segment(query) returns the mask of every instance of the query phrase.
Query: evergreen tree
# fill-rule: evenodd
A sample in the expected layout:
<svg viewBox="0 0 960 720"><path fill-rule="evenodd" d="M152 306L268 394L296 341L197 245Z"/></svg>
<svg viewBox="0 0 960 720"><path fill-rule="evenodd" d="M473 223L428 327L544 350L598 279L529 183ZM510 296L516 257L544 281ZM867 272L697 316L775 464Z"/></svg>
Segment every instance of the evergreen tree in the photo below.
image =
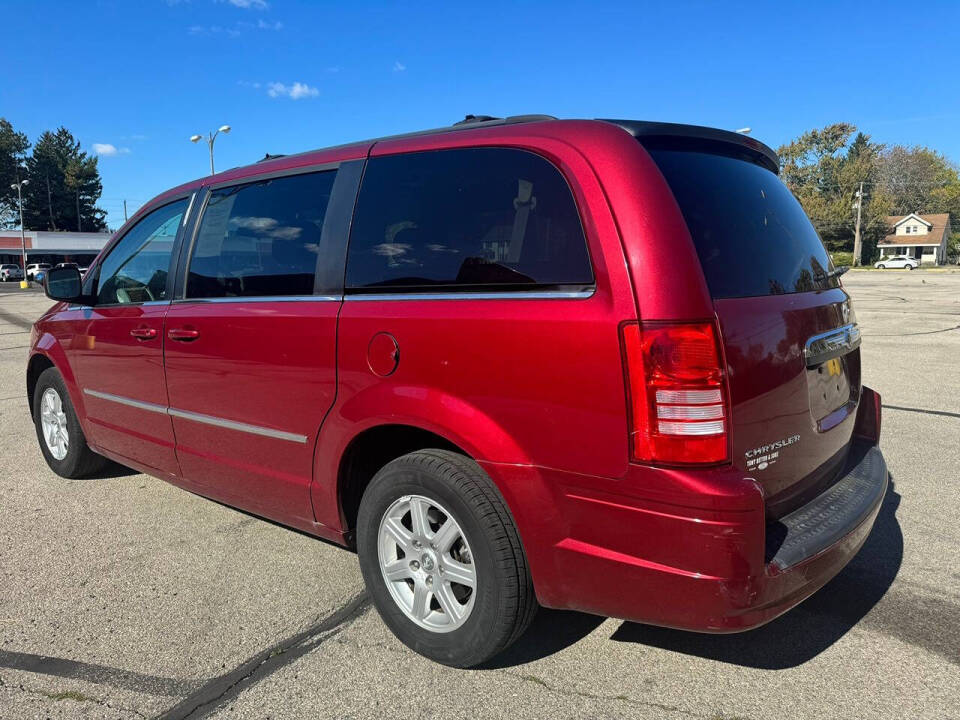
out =
<svg viewBox="0 0 960 720"><path fill-rule="evenodd" d="M30 144L25 134L16 132L10 122L4 118L0 118L0 228L7 228L19 226L19 217L17 203L17 191L10 187L12 183L16 183L25 176L21 166L26 158L26 154Z"/></svg>
<svg viewBox="0 0 960 720"><path fill-rule="evenodd" d="M856 127L847 123L838 123L809 131L778 150L781 158L781 177L801 203L829 250L853 250L857 193L862 182L864 192L861 225L864 246L862 260L867 263L875 253L876 244L889 230L885 218L891 207L890 197L878 186L879 162L883 147L870 141L870 136L858 132Z"/></svg>
<svg viewBox="0 0 960 720"><path fill-rule="evenodd" d="M34 145L33 153L27 160L27 176L30 182L27 188L24 203L25 224L30 229L92 232L106 230L105 212L95 205L102 192L96 157L89 156L80 149L80 143L62 126L54 133L48 131L43 133Z"/></svg>

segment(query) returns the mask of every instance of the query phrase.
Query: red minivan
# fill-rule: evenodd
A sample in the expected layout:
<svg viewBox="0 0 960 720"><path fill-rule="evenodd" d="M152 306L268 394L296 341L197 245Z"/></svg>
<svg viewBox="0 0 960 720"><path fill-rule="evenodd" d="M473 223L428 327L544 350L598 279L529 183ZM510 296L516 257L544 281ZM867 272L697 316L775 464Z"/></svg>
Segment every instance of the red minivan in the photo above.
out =
<svg viewBox="0 0 960 720"><path fill-rule="evenodd" d="M75 267L52 269L45 286L55 305L35 323L26 380L41 450L53 471L68 479L93 474L109 459L266 518L356 549L369 593L390 630L417 652L452 666L472 666L489 659L520 637L539 604L708 633L746 630L771 620L819 589L854 556L872 529L889 477L879 448L880 398L861 383L860 336L854 311L817 233L778 175L778 158L767 146L736 133L674 124L532 117L469 118L456 126L267 160L183 185L154 198L117 233L82 280Z"/></svg>

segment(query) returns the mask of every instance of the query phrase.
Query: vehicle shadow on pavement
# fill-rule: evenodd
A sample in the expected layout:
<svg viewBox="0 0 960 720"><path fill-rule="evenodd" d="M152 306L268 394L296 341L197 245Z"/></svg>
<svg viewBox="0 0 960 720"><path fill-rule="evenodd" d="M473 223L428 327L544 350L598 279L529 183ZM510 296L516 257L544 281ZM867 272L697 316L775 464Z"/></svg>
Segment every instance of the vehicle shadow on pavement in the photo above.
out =
<svg viewBox="0 0 960 720"><path fill-rule="evenodd" d="M95 480L110 479L132 476L139 474L139 471L127 467L113 461L109 461L103 468L83 479Z"/></svg>
<svg viewBox="0 0 960 720"><path fill-rule="evenodd" d="M520 639L505 651L476 669L498 669L511 667L535 661L556 653L580 641L604 622L606 618L573 611L565 611L540 608L532 624Z"/></svg>
<svg viewBox="0 0 960 720"><path fill-rule="evenodd" d="M785 669L803 664L831 646L866 615L888 591L897 575L903 558L903 535L895 514L901 500L892 477L873 528L864 545L847 567L825 586L799 606L760 628L742 633L720 635L695 633L625 622L611 636L611 640L637 643L742 666L761 669Z"/></svg>

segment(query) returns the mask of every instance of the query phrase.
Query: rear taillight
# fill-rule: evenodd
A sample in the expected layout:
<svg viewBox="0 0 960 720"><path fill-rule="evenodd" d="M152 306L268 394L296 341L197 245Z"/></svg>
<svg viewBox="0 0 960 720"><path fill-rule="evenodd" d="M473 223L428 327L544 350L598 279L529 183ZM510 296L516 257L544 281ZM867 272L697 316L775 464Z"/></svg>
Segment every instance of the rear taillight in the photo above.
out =
<svg viewBox="0 0 960 720"><path fill-rule="evenodd" d="M622 342L628 394L628 407L630 418L630 451L632 460L662 464L713 464L728 461L729 407L716 325L711 322L681 323L651 323L627 323L622 326Z"/></svg>

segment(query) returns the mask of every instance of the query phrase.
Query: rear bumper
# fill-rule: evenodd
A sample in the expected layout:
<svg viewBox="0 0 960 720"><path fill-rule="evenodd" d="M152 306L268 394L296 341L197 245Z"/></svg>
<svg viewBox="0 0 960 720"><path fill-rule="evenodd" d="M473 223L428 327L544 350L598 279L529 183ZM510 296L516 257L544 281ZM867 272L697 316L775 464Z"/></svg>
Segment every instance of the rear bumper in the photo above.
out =
<svg viewBox="0 0 960 720"><path fill-rule="evenodd" d="M646 623L706 632L736 632L763 624L792 608L828 582L852 559L869 535L886 490L889 475L882 454L874 443L856 440L840 480L819 496L775 523L766 523L763 493L755 482L729 467L693 473L635 466L620 480L606 480L539 468L485 465L503 492L515 516L530 563L539 602L549 607L571 609Z"/></svg>

